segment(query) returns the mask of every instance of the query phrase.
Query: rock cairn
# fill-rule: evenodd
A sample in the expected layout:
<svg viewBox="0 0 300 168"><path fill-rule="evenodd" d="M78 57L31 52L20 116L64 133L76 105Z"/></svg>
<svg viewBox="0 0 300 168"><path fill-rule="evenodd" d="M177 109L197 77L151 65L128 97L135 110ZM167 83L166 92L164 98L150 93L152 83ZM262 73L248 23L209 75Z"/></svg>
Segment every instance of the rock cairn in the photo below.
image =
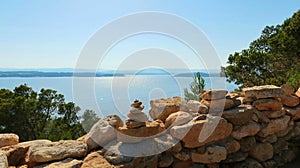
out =
<svg viewBox="0 0 300 168"><path fill-rule="evenodd" d="M143 168L168 167L181 168L198 167L203 168L207 167L212 168L222 167L229 168L237 168L241 167L250 168L254 167L261 168L271 168L284 166L295 158L300 145L300 88L295 92L291 86L285 85L278 87L270 85L244 88L242 92L235 92L229 93L225 90L206 90L199 95L202 100L186 102L179 97L151 100L151 107L150 114L152 122L143 111L144 107L140 101L136 100L132 103L124 126L120 117L113 115L99 120L86 135L76 140L64 140L57 142L52 142L48 140L38 140L19 143L17 134L0 134L0 168L17 167L19 168L36 167L50 168L54 167L79 168L99 167L112 168L130 168L139 167ZM137 157L131 157L122 154L122 149ZM163 149L146 156L147 152L156 149Z"/></svg>

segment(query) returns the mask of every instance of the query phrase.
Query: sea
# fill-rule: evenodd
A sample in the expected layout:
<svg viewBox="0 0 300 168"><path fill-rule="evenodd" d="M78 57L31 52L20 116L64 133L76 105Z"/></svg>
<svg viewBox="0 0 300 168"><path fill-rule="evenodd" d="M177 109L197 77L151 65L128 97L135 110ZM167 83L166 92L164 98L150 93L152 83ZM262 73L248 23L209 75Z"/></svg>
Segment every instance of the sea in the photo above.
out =
<svg viewBox="0 0 300 168"><path fill-rule="evenodd" d="M184 97L184 88L190 88L190 84L194 79L191 77L177 77L166 75L128 75L130 76L106 77L34 77L30 78L26 77L22 78L19 77L15 78L10 77L4 78L0 78L0 88L3 88L13 90L17 85L26 84L31 87L37 92L43 88L56 90L59 93L64 95L67 102L73 102L81 108L80 115L87 109L94 110L99 117L104 117L108 115L115 114L119 115L124 120L130 108L130 104L136 99L142 101L145 107L144 112L148 115L150 108L150 100L162 98L167 98L177 96ZM224 77L204 77L205 83L205 89L226 89L230 92L238 88L234 83L228 83Z"/></svg>

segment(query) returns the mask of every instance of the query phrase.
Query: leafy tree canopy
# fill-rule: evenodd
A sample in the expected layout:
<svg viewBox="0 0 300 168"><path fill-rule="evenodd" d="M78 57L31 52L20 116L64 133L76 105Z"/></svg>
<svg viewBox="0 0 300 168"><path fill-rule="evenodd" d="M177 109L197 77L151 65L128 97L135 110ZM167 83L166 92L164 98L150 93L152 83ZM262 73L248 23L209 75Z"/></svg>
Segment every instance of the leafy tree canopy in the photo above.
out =
<svg viewBox="0 0 300 168"><path fill-rule="evenodd" d="M233 54L229 55L227 63L229 63L225 70L226 77L229 82L233 82L241 87L249 87L257 85L263 85L268 84L281 85L285 83L291 84L295 89L300 87L300 16L300 10L290 18L285 20L283 24L275 26L266 26L262 32L261 36L250 44L249 48Z"/></svg>
<svg viewBox="0 0 300 168"><path fill-rule="evenodd" d="M79 112L80 108L71 102L65 102L64 96L57 93L57 91L49 89L41 89L39 93L36 92L25 84L17 87L12 91L5 89L0 89L0 133L15 133L19 135L21 141L33 140L34 139L48 139L52 140L69 139L75 139L81 136L85 133L80 122L80 117L76 114Z"/></svg>

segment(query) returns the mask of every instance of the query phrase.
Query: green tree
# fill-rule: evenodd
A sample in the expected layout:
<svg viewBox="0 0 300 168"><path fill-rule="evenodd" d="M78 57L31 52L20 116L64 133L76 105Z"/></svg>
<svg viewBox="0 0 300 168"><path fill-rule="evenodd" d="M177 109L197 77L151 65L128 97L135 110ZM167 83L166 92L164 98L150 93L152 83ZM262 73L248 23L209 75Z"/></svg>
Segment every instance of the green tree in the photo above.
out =
<svg viewBox="0 0 300 168"><path fill-rule="evenodd" d="M81 123L83 128L88 132L91 128L99 119L99 118L95 112L96 111L90 110L85 110L84 114L81 117L82 121Z"/></svg>
<svg viewBox="0 0 300 168"><path fill-rule="evenodd" d="M250 44L249 48L233 54L229 55L227 63L229 63L225 70L225 73L229 82L233 82L241 87L249 87L257 85L271 84L280 85L288 83L296 88L300 87L299 83L299 79L300 65L300 11L298 11L289 19L285 20L283 24L275 26L266 26L262 32L261 36Z"/></svg>
<svg viewBox="0 0 300 168"><path fill-rule="evenodd" d="M25 84L17 87L12 91L5 89L0 89L0 133L4 133L6 132L19 134L20 141L22 141L45 138L52 140L67 139L75 139L84 134L84 131L79 121L77 114L80 108L73 103L72 102L66 103L63 95L57 93L57 91L49 89L43 89L38 93Z"/></svg>
<svg viewBox="0 0 300 168"><path fill-rule="evenodd" d="M200 72L196 72L198 73L194 74L193 80L195 80L190 84L190 88L191 92L186 88L184 90L185 100L187 101L192 100L196 100L200 101L200 99L198 95L202 92L205 86L205 81L201 76Z"/></svg>

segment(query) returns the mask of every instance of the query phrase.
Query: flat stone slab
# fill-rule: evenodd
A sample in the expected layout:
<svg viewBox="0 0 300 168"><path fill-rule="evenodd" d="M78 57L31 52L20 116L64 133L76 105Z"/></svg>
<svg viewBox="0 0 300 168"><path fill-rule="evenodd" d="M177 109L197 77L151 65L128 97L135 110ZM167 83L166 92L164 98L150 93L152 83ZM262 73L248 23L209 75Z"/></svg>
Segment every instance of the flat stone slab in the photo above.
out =
<svg viewBox="0 0 300 168"><path fill-rule="evenodd" d="M209 100L224 99L225 99L226 95L229 92L226 90L220 89L216 89L214 90L205 90L198 96L202 99Z"/></svg>
<svg viewBox="0 0 300 168"><path fill-rule="evenodd" d="M280 97L284 95L284 92L282 88L272 85L266 85L262 86L256 86L247 88L243 88L242 90L246 98L257 98L255 99L269 98Z"/></svg>

